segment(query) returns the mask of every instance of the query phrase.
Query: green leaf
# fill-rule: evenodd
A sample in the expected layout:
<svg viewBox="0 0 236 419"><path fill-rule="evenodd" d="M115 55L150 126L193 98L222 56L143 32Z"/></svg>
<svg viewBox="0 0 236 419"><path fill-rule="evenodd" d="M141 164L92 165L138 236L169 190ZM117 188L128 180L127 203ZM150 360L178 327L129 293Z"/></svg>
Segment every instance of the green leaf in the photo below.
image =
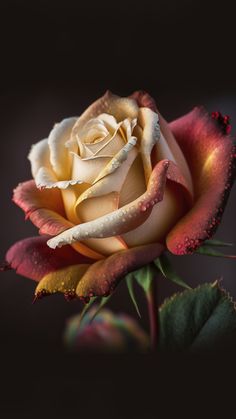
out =
<svg viewBox="0 0 236 419"><path fill-rule="evenodd" d="M160 257L154 260L155 265L156 265L163 275L163 276L167 278L173 282L187 289L191 289L191 287L187 284L185 282L174 270L168 258L165 254L162 254Z"/></svg>
<svg viewBox="0 0 236 419"><path fill-rule="evenodd" d="M159 311L160 331L160 337L159 344L160 349L165 351L188 350L193 351L201 349L216 348L218 344L225 344L228 338L236 338L236 316L235 305L225 292L219 286L219 282L211 284L205 284L192 290L187 290L172 297L164 302Z"/></svg>
<svg viewBox="0 0 236 419"><path fill-rule="evenodd" d="M98 306L97 306L95 311L90 319L90 323L91 323L100 311L107 303L111 297L112 295L111 293L110 295L106 297L102 297Z"/></svg>
<svg viewBox="0 0 236 419"><path fill-rule="evenodd" d="M211 246L203 245L197 249L196 253L205 255L210 256L217 257L221 257L233 259L236 259L236 255L231 255L225 254L216 250L212 247Z"/></svg>
<svg viewBox="0 0 236 419"><path fill-rule="evenodd" d="M143 289L146 294L149 291L152 280L156 278L157 276L158 271L153 263L150 263L139 269L133 272L133 274L135 278L139 284Z"/></svg>
<svg viewBox="0 0 236 419"><path fill-rule="evenodd" d="M231 247L235 245L233 243L229 243L223 242L219 240L215 239L210 239L212 240L206 240L203 244L203 246L207 245L211 246L224 247Z"/></svg>
<svg viewBox="0 0 236 419"><path fill-rule="evenodd" d="M134 292L133 284L134 278L132 273L126 275L126 282L130 297L133 303L137 313L140 318L141 318L141 316L136 299Z"/></svg>
<svg viewBox="0 0 236 419"><path fill-rule="evenodd" d="M95 302L98 297L92 297L87 304L84 305L83 309L80 314L80 323L81 323L88 310L89 310L93 303Z"/></svg>

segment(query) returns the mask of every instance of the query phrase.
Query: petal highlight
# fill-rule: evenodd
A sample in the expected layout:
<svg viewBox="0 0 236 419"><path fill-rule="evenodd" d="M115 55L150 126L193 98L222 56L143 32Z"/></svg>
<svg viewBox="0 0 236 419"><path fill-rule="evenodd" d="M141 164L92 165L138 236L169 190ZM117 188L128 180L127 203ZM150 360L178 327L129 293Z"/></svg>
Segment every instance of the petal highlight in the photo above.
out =
<svg viewBox="0 0 236 419"><path fill-rule="evenodd" d="M195 192L195 199L193 207L177 224L169 234L167 238L167 246L171 252L178 255L192 253L200 246L203 241L211 237L215 231L220 221L229 193L233 181L235 168L234 165L235 151L232 139L221 130L220 126L202 109L196 107L193 111L183 117L178 119L170 124L171 129L191 168Z"/></svg>

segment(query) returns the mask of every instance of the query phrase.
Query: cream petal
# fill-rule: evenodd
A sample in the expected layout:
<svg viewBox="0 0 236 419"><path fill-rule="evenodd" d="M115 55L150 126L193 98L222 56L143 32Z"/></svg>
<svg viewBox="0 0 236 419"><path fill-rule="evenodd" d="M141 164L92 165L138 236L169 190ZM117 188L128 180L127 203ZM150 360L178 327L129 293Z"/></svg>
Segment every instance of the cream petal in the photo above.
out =
<svg viewBox="0 0 236 419"><path fill-rule="evenodd" d="M135 229L127 233L122 235L128 246L131 247L157 242L161 242L166 235L179 219L186 211L186 208L184 204L184 199L180 199L180 191L175 191L173 187L167 183L166 186L163 200L157 205L155 205L150 215L146 221L141 225Z"/></svg>
<svg viewBox="0 0 236 419"><path fill-rule="evenodd" d="M73 180L77 180L79 179L86 183L88 183L92 184L98 176L99 174L109 162L111 160L112 156L101 156L103 157L98 156L94 156L90 158L85 159L81 159L81 157L73 153L72 178Z"/></svg>
<svg viewBox="0 0 236 419"><path fill-rule="evenodd" d="M93 203L93 198L101 196L106 195L112 192L120 192L122 186L125 181L129 171L136 157L137 157L138 151L134 146L128 154L126 159L117 170L109 175L102 178L95 183L82 194L79 197L76 203L75 207L78 214L80 214L80 207L81 203L85 201Z"/></svg>
<svg viewBox="0 0 236 419"><path fill-rule="evenodd" d="M110 175L118 169L128 157L128 156L130 152L134 147L136 145L137 141L136 137L131 136L128 141L123 147L110 161L104 168L94 181L94 183L98 182L101 179L106 176Z"/></svg>
<svg viewBox="0 0 236 419"><path fill-rule="evenodd" d="M114 236L123 234L137 227L147 219L151 212L154 205L158 202L162 200L164 192L166 178L166 174L169 166L168 160L163 160L156 165L149 180L147 191L137 199L131 203L111 213L90 222L81 224L65 231L64 232L48 241L48 245L53 248L60 247L66 244L70 244L74 242L89 238L101 238Z"/></svg>
<svg viewBox="0 0 236 419"><path fill-rule="evenodd" d="M119 236L113 236L115 237L103 238L91 238L83 241L84 244L94 251L98 252L106 256L119 252L119 251L127 249L127 246L124 240Z"/></svg>
<svg viewBox="0 0 236 419"><path fill-rule="evenodd" d="M35 182L38 188L47 188L49 189L54 188L65 189L69 187L70 185L74 185L82 183L82 181L80 180L73 180L75 179L69 180L64 180L58 181L52 169L45 167L41 167L38 171L35 177Z"/></svg>
<svg viewBox="0 0 236 419"><path fill-rule="evenodd" d="M143 161L144 170L146 182L147 184L150 177L152 170L151 156L151 152L154 146L158 141L160 137L160 130L159 119L158 114L154 112L148 108L140 108L139 112L138 121L139 126L141 126L142 130L142 134L140 142L140 150Z"/></svg>
<svg viewBox="0 0 236 419"><path fill-rule="evenodd" d="M145 192L146 188L145 178L144 173L141 155L137 153L138 154L133 162L126 176L125 175L125 180L120 191L119 203L119 207L122 207L138 198L140 196ZM120 169L122 170L124 163Z"/></svg>
<svg viewBox="0 0 236 419"><path fill-rule="evenodd" d="M101 113L103 114L98 115L98 119L103 121L104 122L106 126L109 131L110 132L115 131L117 128L118 123L117 122L114 116L106 113Z"/></svg>
<svg viewBox="0 0 236 419"><path fill-rule="evenodd" d="M48 141L47 139L43 139L37 143L32 146L30 152L28 156L29 161L30 159L32 176L34 177L36 176L38 171L42 166L46 167L51 168L50 159L50 154L49 150Z"/></svg>
<svg viewBox="0 0 236 419"><path fill-rule="evenodd" d="M68 149L65 145L69 139L71 134L72 129L76 122L78 118L76 117L72 117L63 120L59 123L55 125L49 136L48 141L50 152L50 159L52 167L56 175L58 180L68 179L70 175L71 165L71 156Z"/></svg>
<svg viewBox="0 0 236 419"><path fill-rule="evenodd" d="M108 113L116 118L117 122L121 121L128 117L132 119L137 118L139 109L136 100L125 97L125 98L120 97L112 94L111 92L107 91L104 96L100 98L87 108L85 112L80 116L75 125L73 129L73 137L77 134L86 122L90 120L91 118L95 118L104 113Z"/></svg>

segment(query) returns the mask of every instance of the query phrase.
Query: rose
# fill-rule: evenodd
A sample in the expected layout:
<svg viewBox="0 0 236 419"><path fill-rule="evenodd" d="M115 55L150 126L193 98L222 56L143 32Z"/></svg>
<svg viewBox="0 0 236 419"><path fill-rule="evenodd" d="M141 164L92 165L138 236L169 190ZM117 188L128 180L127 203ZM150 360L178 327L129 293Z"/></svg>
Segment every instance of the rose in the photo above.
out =
<svg viewBox="0 0 236 419"><path fill-rule="evenodd" d="M194 252L203 242L213 234L221 217L233 179L233 166L234 150L232 140L229 135L229 119L216 112L211 117L202 109L198 108L168 125L157 110L154 100L145 92L135 92L130 98L120 98L108 92L93 104L78 118L69 118L55 125L48 138L34 145L29 156L34 179L19 185L14 192L14 200L39 229L42 236L16 243L7 253L7 263L21 274L40 281L36 291L37 296L58 291L68 296L86 297L109 294L125 274L140 267L154 259L167 247L172 253L180 255Z"/></svg>
<svg viewBox="0 0 236 419"><path fill-rule="evenodd" d="M126 352L131 351L146 352L150 346L148 335L140 327L134 319L124 314L115 314L107 309L101 309L96 315L97 307L93 308L89 310L81 322L81 314L72 317L67 320L66 328L64 336L64 340L66 344L70 349L79 351L112 352Z"/></svg>

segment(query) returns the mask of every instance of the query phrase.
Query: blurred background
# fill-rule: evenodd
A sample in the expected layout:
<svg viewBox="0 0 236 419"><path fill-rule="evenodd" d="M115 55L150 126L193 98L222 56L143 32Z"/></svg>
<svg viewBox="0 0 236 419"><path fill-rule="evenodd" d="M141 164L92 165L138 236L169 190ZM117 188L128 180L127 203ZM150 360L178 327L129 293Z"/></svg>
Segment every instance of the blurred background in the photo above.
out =
<svg viewBox="0 0 236 419"><path fill-rule="evenodd" d="M88 2L79 0L55 1L2 0L0 6L0 37L1 43L0 90L1 142L1 241L0 248L2 261L9 246L19 239L35 234L36 230L29 222L25 222L23 212L11 202L12 190L18 183L31 177L27 155L32 144L47 136L54 123L65 117L79 115L89 104L100 96L108 89L119 95L128 95L138 89L145 89L155 98L162 113L169 121L189 111L196 105L204 105L209 111L218 110L231 116L234 135L236 131L236 111L235 42L234 15L231 1L222 2L202 0L192 2L187 0L169 1L163 0L139 2L134 0ZM1 344L8 364L10 353L20 362L16 351L34 346L36 356L41 350L45 355L52 351L63 354L62 334L67 318L82 308L79 302L66 303L60 294L31 305L36 284L10 271L0 275L0 324ZM185 257L171 257L176 269L191 286L222 277L222 284L236 300L235 261L198 255ZM222 240L236 243L235 215L236 209L236 192L233 188L223 219L216 236ZM136 316L125 287L121 283L110 303L110 307ZM158 284L158 296L160 304L168 296L181 289L161 278ZM147 320L144 299L140 292L138 296L143 313L142 324L147 328ZM35 358L34 369L38 365ZM50 408L55 413L53 403Z"/></svg>

